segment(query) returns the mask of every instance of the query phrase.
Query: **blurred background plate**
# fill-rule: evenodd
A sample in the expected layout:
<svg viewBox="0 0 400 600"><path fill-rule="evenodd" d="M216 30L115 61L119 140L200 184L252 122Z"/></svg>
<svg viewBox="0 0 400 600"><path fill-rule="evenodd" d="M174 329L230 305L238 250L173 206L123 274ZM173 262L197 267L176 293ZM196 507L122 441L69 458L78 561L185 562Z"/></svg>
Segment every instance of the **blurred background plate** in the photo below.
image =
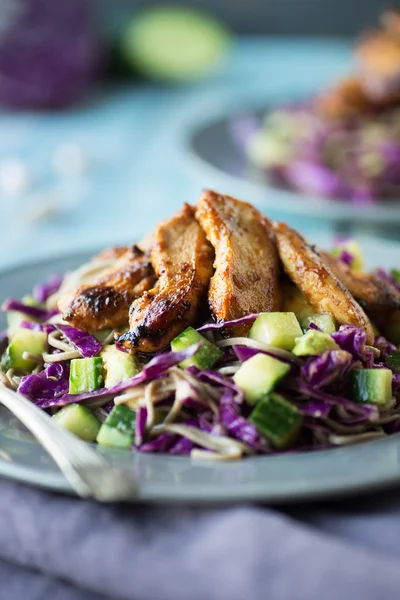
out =
<svg viewBox="0 0 400 600"><path fill-rule="evenodd" d="M211 187L253 203L265 212L276 218L294 217L297 225L303 226L318 225L319 220L323 226L332 226L337 232L345 233L366 231L372 233L398 238L398 227L400 223L400 201L382 201L372 205L357 206L345 201L313 197L270 185L264 171L250 163L235 138L232 131L234 122L245 117L259 119L282 102L290 104L300 98L300 94L286 93L284 97L271 100L264 109L245 109L215 117L211 120L206 120L194 126L187 139L187 166L195 178Z"/></svg>

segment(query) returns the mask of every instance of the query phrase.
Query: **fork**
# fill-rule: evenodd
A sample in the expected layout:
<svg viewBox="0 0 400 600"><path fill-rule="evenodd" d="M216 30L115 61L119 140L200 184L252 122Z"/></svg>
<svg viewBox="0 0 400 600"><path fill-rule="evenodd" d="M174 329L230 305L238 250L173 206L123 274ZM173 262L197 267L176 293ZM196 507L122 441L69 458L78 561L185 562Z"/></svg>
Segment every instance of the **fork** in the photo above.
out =
<svg viewBox="0 0 400 600"><path fill-rule="evenodd" d="M121 501L134 499L137 495L137 487L130 473L112 464L99 454L90 446L82 441L53 421L49 415L40 409L20 394L7 388L0 383L0 402L22 422L54 460L72 487L79 496L86 498L90 497L103 502Z"/></svg>

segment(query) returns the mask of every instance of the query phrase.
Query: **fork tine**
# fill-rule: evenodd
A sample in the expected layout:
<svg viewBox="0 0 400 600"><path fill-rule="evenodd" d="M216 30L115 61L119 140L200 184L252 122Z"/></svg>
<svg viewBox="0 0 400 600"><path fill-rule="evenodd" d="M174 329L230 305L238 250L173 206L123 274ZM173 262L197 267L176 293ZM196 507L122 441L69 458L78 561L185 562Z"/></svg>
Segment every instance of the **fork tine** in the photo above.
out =
<svg viewBox="0 0 400 600"><path fill-rule="evenodd" d="M137 497L137 488L129 473L109 462L92 448L56 423L44 412L20 394L9 389L0 384L0 400L25 426L37 439L56 463L77 494L83 497L92 497L101 501L114 501L129 500Z"/></svg>

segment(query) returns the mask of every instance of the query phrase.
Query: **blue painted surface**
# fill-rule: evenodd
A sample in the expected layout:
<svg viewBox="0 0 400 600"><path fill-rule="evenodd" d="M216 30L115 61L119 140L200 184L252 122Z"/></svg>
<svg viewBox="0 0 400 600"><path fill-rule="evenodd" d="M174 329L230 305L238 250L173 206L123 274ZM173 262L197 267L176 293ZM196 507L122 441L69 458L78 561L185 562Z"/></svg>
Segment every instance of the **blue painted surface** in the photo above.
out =
<svg viewBox="0 0 400 600"><path fill-rule="evenodd" d="M129 86L104 89L81 106L65 113L0 115L0 159L16 155L25 160L34 174L35 184L28 196L18 199L0 198L0 216L2 227L0 238L0 267L76 249L98 246L113 242L131 241L152 228L155 221L169 215L185 201L195 202L201 187L189 176L185 163L185 138L195 124L224 110L261 104L276 94L309 93L347 71L351 47L342 41L310 39L279 38L274 39L246 39L237 44L222 72L211 80L186 87L165 87L133 84ZM56 147L70 141L82 147L90 162L84 178L61 178L54 175L51 166L51 157ZM60 208L59 214L50 219L32 221L26 216L36 204L44 201L46 195L51 196Z"/></svg>

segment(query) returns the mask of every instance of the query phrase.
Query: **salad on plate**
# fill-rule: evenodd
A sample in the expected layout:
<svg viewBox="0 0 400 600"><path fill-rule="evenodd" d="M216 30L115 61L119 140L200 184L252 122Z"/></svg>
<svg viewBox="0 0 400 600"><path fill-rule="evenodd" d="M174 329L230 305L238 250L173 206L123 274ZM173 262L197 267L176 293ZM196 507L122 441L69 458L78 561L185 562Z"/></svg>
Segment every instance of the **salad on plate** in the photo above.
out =
<svg viewBox="0 0 400 600"><path fill-rule="evenodd" d="M322 449L384 437L400 430L400 272L380 270L364 273L362 252L354 241L341 241L331 253L311 245L285 223L271 222L250 204L206 189L195 207L185 204L177 214L157 225L152 233L133 246L107 249L77 270L35 286L32 294L21 299L10 299L3 303L8 325L3 337L0 384L18 391L83 440L114 448L181 455L210 460L238 459L247 456Z"/></svg>
<svg viewBox="0 0 400 600"><path fill-rule="evenodd" d="M231 126L233 134L251 162L266 171L272 183L289 188L302 193L365 205L381 200L400 200L400 11L387 11L381 16L382 27L364 34L355 49L357 71L331 88L324 90L308 101L271 109L262 121L249 115L236 118Z"/></svg>

